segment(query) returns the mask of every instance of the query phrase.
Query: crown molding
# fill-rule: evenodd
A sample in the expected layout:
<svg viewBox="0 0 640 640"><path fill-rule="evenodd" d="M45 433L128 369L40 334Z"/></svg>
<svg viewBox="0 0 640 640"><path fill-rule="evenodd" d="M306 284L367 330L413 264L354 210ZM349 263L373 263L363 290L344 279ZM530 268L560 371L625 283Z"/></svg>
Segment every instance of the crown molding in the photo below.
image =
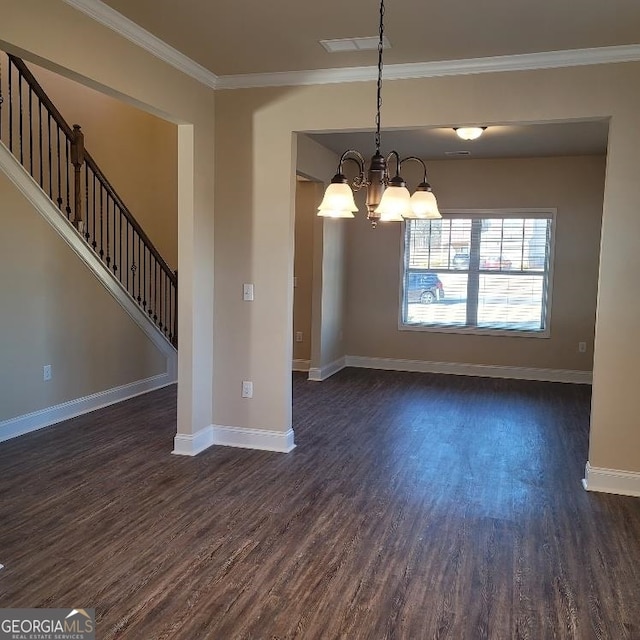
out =
<svg viewBox="0 0 640 640"><path fill-rule="evenodd" d="M372 81L377 79L377 66L367 66L281 72L228 75L218 76L180 52L110 7L100 0L62 0L68 4L182 72L213 89L236 89L270 87L314 85ZM640 61L640 44L626 45L476 58L414 63L384 65L384 80L424 78L510 71L520 71Z"/></svg>
<svg viewBox="0 0 640 640"><path fill-rule="evenodd" d="M427 78L434 77L515 71L534 70L613 63L636 62L640 61L640 44L522 54L467 59L401 64L384 65L384 80ZM219 76L216 89L228 89L309 85L371 81L377 79L377 66L369 66L299 71Z"/></svg>
<svg viewBox="0 0 640 640"><path fill-rule="evenodd" d="M215 89L218 82L218 76L152 34L118 12L99 0L62 0L67 4L80 11L99 23L105 26L182 72L209 87Z"/></svg>

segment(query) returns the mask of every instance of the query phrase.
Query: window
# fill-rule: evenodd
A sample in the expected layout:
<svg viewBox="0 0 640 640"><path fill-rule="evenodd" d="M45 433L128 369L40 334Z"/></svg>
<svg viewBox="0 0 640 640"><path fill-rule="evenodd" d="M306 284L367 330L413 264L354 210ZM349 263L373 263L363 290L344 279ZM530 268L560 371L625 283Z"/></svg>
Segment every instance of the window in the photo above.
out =
<svg viewBox="0 0 640 640"><path fill-rule="evenodd" d="M405 224L401 310L401 329L432 329L453 331L548 336L554 211L448 213L440 220L410 220Z"/></svg>

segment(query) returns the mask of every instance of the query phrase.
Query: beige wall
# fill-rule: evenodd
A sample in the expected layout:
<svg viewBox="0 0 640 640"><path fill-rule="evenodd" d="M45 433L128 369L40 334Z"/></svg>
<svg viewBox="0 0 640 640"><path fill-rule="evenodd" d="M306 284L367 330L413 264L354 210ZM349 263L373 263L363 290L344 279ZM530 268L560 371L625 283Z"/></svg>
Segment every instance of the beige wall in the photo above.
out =
<svg viewBox="0 0 640 640"><path fill-rule="evenodd" d="M166 359L67 245L0 171L0 265L0 422L5 420L166 372ZM52 364L52 381L43 382L43 365Z"/></svg>
<svg viewBox="0 0 640 640"><path fill-rule="evenodd" d="M345 220L326 218L322 220L322 288L320 314L321 318L320 335L320 351L318 361L314 361L313 366L325 367L345 356L345 330L344 332L346 305L346 243L347 225Z"/></svg>
<svg viewBox="0 0 640 640"><path fill-rule="evenodd" d="M317 181L314 200L310 205L313 209L312 278L313 282L310 313L311 317L311 369L318 370L345 355L344 347L345 299L346 286L345 259L346 227L340 222L329 221L316 215L318 206L321 201L324 188L336 171L339 160L337 155L303 134L297 134L296 172Z"/></svg>
<svg viewBox="0 0 640 640"><path fill-rule="evenodd" d="M295 153L294 132L372 128L375 106L373 83L227 91L215 94L215 156L222 162L215 172L216 206L215 283L213 279L212 227L214 122L212 92L67 6L60 0L7 0L0 27L0 42L69 72L84 78L186 126L179 130L179 266L181 282L178 431L189 434L212 422L211 394L218 424L286 431L291 423L292 292L294 233ZM640 260L636 239L640 234L640 181L636 178L640 157L640 64L632 63L385 82L383 120L384 127L443 126L466 122L513 123L611 117L605 188L595 353L590 460L593 466L640 471L640 401L635 386L640 350L636 337L640 308L636 283ZM241 282L256 283L256 299L252 304L241 301ZM241 380L254 380L254 399L240 402ZM215 378L213 367L213 335L216 339ZM213 317L213 287L216 292L215 323ZM619 291L625 291L625 304L620 304Z"/></svg>
<svg viewBox="0 0 640 640"><path fill-rule="evenodd" d="M178 243L180 282L178 387L178 433L186 435L195 433L212 424L213 334L213 126L215 101L213 91L180 72L59 0L5 0L0 27L0 48L17 54L29 62L34 62L178 124Z"/></svg>
<svg viewBox="0 0 640 640"><path fill-rule="evenodd" d="M294 332L303 331L304 343L294 343L294 359L310 360L311 368L322 368L345 355L345 344L344 331L346 304L346 225L341 221L318 218L317 207L321 200L324 189L323 184L311 182L298 182L296 192L296 217L294 273L299 282L294 289Z"/></svg>
<svg viewBox="0 0 640 640"><path fill-rule="evenodd" d="M331 179L336 172L339 161L339 156L306 135L302 134L296 134L296 172L303 176L322 183L328 184Z"/></svg>
<svg viewBox="0 0 640 640"><path fill-rule="evenodd" d="M311 343L313 276L313 261L314 231L319 195L322 191L322 185L313 182L298 181L296 187L295 236L295 250L294 275L297 283L294 287L294 306L293 317L294 337L297 332L302 332L303 342L296 342L294 338L293 349L293 359L311 361Z"/></svg>
<svg viewBox="0 0 640 640"><path fill-rule="evenodd" d="M548 70L385 82L383 124L388 127L445 126L463 122L520 123L611 117L604 204L599 306L595 344L592 435L590 461L596 466L640 471L640 432L636 418L640 408L633 385L634 373L640 361L640 348L634 336L640 315L640 301L635 295L635 274L640 267L640 254L632 248L630 239L640 234L640 219L637 214L640 197L640 182L632 175L640 160L640 64L623 64ZM228 245L234 264L241 264L261 281L261 289L268 292L261 302L239 309L223 290L217 290L218 310L216 326L227 336L240 319L243 327L251 328L251 343L260 345L248 358L229 358L226 379L233 382L216 385L216 397L237 389L241 375L248 374L269 392L259 414L240 416L253 426L268 425L282 428L289 420L289 361L291 320L290 296L292 271L293 170L295 163L291 132L369 128L373 125L375 103L369 82L344 85L226 91L217 93L216 127L218 156L230 159L216 175L217 222L217 242ZM243 189L234 176L240 167L251 189ZM627 291L625 304L616 303L614 292ZM240 337L226 347L229 354L239 349ZM243 234L232 231L242 227Z"/></svg>
<svg viewBox="0 0 640 640"><path fill-rule="evenodd" d="M363 218L349 227L348 312L348 337L347 350L350 355L445 362L577 370L591 370L592 362L600 237L605 169L605 158L592 157L488 160L460 160L428 162L429 176L441 209L557 208L550 338L502 337L398 330L398 319L402 224L380 225L372 232ZM587 341L587 353L578 353L578 341ZM417 179L409 183L416 186Z"/></svg>
<svg viewBox="0 0 640 640"><path fill-rule="evenodd" d="M85 146L171 268L177 269L177 129L176 125L114 98L32 64L29 68L69 125L80 124L85 136Z"/></svg>

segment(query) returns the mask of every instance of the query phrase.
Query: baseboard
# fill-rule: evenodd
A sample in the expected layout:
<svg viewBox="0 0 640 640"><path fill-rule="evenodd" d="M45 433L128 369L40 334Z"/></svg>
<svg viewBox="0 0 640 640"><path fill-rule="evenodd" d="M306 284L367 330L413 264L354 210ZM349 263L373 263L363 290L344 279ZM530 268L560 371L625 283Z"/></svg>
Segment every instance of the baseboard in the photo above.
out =
<svg viewBox="0 0 640 640"><path fill-rule="evenodd" d="M640 497L640 472L631 472L627 471L593 467L587 462L585 470L585 477L582 482L585 489L588 491L608 493L629 496Z"/></svg>
<svg viewBox="0 0 640 640"><path fill-rule="evenodd" d="M341 370L347 366L346 357L342 357L320 368L309 368L309 375L308 379L314 381L323 381Z"/></svg>
<svg viewBox="0 0 640 640"><path fill-rule="evenodd" d="M51 426L58 423L134 397L175 383L175 378L168 373L164 373L156 376L117 387L14 418L0 422L0 442Z"/></svg>
<svg viewBox="0 0 640 640"><path fill-rule="evenodd" d="M286 432L215 425L213 426L214 444L218 445L278 452L287 453L291 451L295 448L294 437L294 432L292 428Z"/></svg>
<svg viewBox="0 0 640 640"><path fill-rule="evenodd" d="M357 356L346 356L346 366L352 367L415 372L432 373L472 376L558 382L580 384L592 384L592 372L554 369L516 367L459 363L446 363L426 361L382 358Z"/></svg>
<svg viewBox="0 0 640 640"><path fill-rule="evenodd" d="M213 426L209 426L200 430L194 434L177 434L174 439L174 450L171 452L176 455L195 456L214 444L214 430Z"/></svg>
<svg viewBox="0 0 640 640"><path fill-rule="evenodd" d="M292 363L292 371L297 372L308 372L310 369L310 361L301 359L294 359Z"/></svg>
<svg viewBox="0 0 640 640"><path fill-rule="evenodd" d="M285 432L215 425L211 425L193 434L179 434L175 435L173 455L195 456L211 446L215 445L287 453L295 448L293 428Z"/></svg>

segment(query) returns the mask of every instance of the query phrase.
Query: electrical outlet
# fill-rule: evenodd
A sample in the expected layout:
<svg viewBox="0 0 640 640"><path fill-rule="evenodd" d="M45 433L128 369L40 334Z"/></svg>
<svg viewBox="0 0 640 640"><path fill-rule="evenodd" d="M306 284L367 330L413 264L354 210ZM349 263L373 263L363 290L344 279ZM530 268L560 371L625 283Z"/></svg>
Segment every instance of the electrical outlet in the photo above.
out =
<svg viewBox="0 0 640 640"><path fill-rule="evenodd" d="M247 283L243 284L243 300L246 301L253 301L254 299L254 285L250 283Z"/></svg>
<svg viewBox="0 0 640 640"><path fill-rule="evenodd" d="M242 384L242 398L252 398L253 396L253 383L250 381L243 381Z"/></svg>
<svg viewBox="0 0 640 640"><path fill-rule="evenodd" d="M578 351L581 353L585 353L587 349L587 347L586 342L579 342L578 345Z"/></svg>
<svg viewBox="0 0 640 640"><path fill-rule="evenodd" d="M303 341L303 332L299 331L298 330L295 334L295 341L298 343L302 343Z"/></svg>
<svg viewBox="0 0 640 640"><path fill-rule="evenodd" d="M46 381L50 381L52 378L52 365L48 364L50 365L44 365L43 368L43 380Z"/></svg>

